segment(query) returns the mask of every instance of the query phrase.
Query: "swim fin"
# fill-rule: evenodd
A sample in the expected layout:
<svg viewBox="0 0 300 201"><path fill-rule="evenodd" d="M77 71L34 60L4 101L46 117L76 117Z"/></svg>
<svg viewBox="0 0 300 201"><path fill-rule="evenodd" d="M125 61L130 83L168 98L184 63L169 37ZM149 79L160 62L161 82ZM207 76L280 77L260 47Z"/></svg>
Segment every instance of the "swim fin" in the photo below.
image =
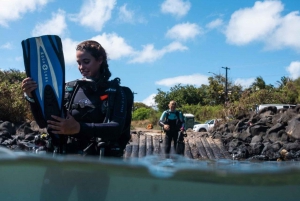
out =
<svg viewBox="0 0 300 201"><path fill-rule="evenodd" d="M23 40L21 44L22 44L24 63L25 67L26 75L38 83L38 87L33 94L33 98L38 105L39 110L43 115L45 122L51 119L51 115L54 115L62 117L64 116L63 111L64 92L65 76L65 67L62 44L60 37L55 35L46 35L38 37L34 37Z"/></svg>

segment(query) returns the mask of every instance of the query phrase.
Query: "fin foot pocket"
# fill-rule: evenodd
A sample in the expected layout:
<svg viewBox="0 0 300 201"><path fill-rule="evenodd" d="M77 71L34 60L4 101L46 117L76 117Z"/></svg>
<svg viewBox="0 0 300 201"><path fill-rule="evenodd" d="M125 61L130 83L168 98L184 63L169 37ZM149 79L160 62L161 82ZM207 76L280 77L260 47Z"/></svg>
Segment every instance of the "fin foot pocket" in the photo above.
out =
<svg viewBox="0 0 300 201"><path fill-rule="evenodd" d="M55 95L54 91L51 86L47 85L46 84L44 91L44 113L46 120L48 120L52 119L51 116L52 115L53 115L61 117L61 111L59 106L58 101Z"/></svg>

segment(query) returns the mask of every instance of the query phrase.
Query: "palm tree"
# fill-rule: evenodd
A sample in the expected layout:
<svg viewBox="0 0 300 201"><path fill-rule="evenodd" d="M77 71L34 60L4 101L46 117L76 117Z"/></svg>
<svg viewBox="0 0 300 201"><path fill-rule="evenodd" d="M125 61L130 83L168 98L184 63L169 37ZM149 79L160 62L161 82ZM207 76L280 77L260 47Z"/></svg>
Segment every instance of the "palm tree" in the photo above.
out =
<svg viewBox="0 0 300 201"><path fill-rule="evenodd" d="M293 81L288 77L285 76L281 77L281 80L276 82L279 86L277 87L280 89L281 89L285 86L286 86L287 83L291 81Z"/></svg>
<svg viewBox="0 0 300 201"><path fill-rule="evenodd" d="M257 76L255 80L250 87L254 90L252 91L261 90L259 89L264 89L266 88L266 84L262 77L261 76Z"/></svg>

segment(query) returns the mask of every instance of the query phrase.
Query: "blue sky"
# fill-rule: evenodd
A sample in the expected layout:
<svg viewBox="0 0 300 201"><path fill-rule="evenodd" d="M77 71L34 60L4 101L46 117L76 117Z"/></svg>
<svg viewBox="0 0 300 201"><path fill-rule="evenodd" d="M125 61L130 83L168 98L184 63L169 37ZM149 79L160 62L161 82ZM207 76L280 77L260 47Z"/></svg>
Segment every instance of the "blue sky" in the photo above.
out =
<svg viewBox="0 0 300 201"><path fill-rule="evenodd" d="M0 57L2 70L17 69L23 71L24 67L22 55L21 41L30 37L51 34L59 35L62 39L66 66L66 80L69 81L81 78L75 60L75 48L78 43L87 39L94 39L101 43L108 53L109 61L109 67L112 73L112 78L120 76L122 85L129 86L135 93L135 101L142 102L149 105L153 105L153 98L159 87L162 91L167 91L176 84L201 86L201 84L208 84L208 77L217 74L225 75L224 67L228 67L228 79L234 83L238 83L247 88L260 75L267 83L275 86L282 76L289 77L296 80L300 75L300 0L275 0L271 1L235 0L111 0L0 0Z"/></svg>

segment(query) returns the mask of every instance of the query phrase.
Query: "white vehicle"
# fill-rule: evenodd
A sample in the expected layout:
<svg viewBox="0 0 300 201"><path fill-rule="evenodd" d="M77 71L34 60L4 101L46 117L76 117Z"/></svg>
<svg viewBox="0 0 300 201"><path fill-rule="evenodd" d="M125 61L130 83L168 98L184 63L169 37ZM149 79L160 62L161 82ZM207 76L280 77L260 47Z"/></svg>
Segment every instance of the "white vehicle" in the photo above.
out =
<svg viewBox="0 0 300 201"><path fill-rule="evenodd" d="M194 125L193 130L193 131L198 132L206 132L212 129L217 121L221 121L221 119L212 119L207 121L203 124L198 124Z"/></svg>
<svg viewBox="0 0 300 201"><path fill-rule="evenodd" d="M258 111L266 107L273 106L274 106L278 109L287 108L285 109L291 108L295 108L296 106L297 105L283 104L260 104L262 105L258 105L256 109L257 112L260 112Z"/></svg>

